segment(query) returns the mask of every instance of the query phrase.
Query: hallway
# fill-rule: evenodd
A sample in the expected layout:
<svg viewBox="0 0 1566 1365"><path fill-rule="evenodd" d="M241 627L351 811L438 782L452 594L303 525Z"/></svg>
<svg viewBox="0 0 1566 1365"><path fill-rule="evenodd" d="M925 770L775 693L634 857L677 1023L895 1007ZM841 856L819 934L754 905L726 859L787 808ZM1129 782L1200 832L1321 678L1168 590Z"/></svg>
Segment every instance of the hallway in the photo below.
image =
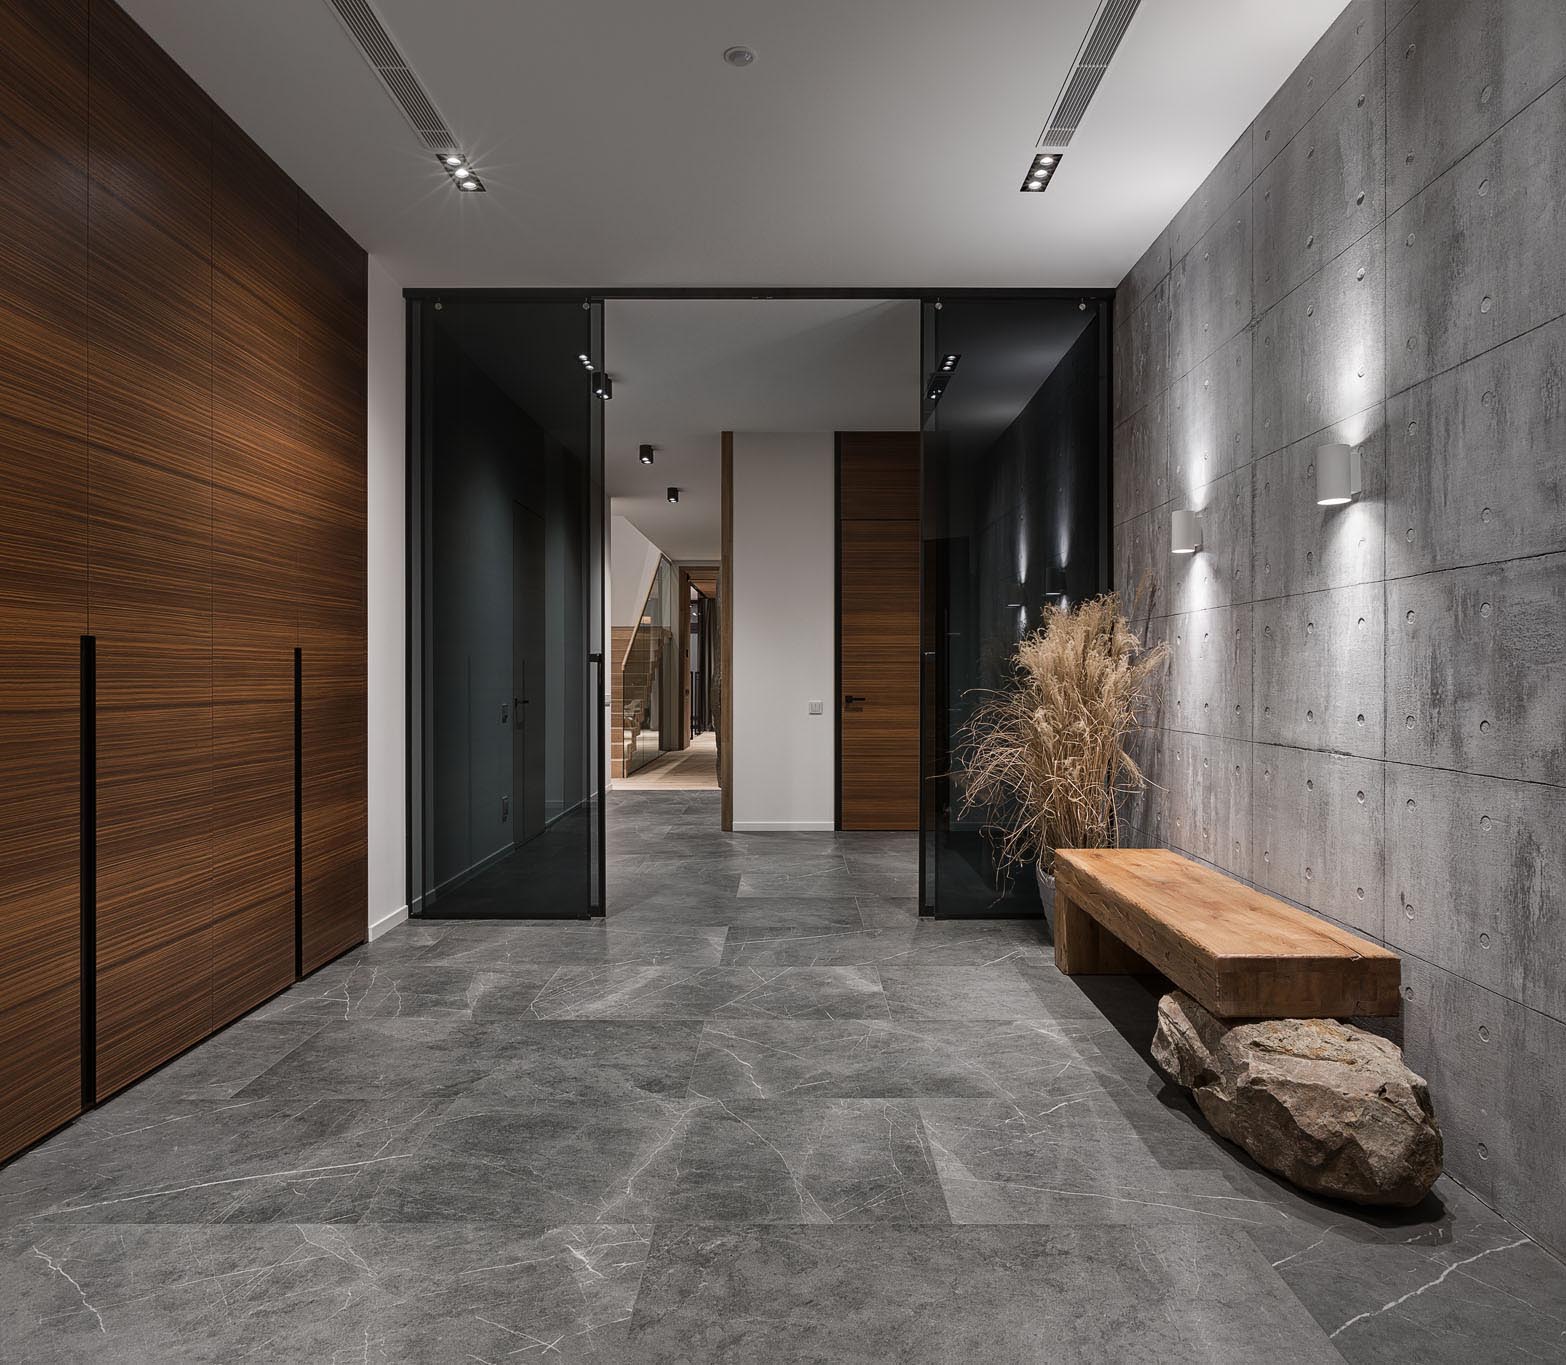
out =
<svg viewBox="0 0 1566 1365"><path fill-rule="evenodd" d="M616 792L694 790L718 791L718 754L716 732L708 731L694 737L686 749L670 751L627 777L614 779L613 786Z"/></svg>
<svg viewBox="0 0 1566 1365"><path fill-rule="evenodd" d="M1369 1214L1300 1197L1215 1140L1145 1059L1155 997L1125 977L1073 982L1058 975L1034 923L917 921L912 835L721 835L715 793L634 793L611 797L611 918L601 923L413 922L332 964L0 1171L0 1331L7 1359L42 1361L550 1360L857 1362L1496 1360L1562 1358L1566 1297L1559 1264L1448 1180L1413 1214Z"/></svg>

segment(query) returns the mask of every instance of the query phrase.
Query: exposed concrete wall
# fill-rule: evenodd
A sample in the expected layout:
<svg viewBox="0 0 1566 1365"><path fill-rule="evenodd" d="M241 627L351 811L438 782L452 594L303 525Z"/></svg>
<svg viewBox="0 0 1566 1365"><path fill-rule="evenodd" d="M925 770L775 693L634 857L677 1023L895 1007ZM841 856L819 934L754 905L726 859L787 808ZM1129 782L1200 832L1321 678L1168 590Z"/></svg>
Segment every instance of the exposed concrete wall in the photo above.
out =
<svg viewBox="0 0 1566 1365"><path fill-rule="evenodd" d="M1566 1100L1566 209L1566 4L1542 0L1354 0L1122 283L1116 301L1116 582L1127 591L1146 573L1156 586L1147 628L1174 651L1167 697L1141 747L1158 790L1131 810L1142 841L1176 847L1404 953L1404 1040L1410 1063L1431 1080L1452 1175L1558 1251L1566 1249L1566 1173L1559 1132ZM1365 492L1349 507L1315 506L1313 449L1336 440L1362 448ZM1189 559L1169 555L1170 510L1201 509L1205 549Z"/></svg>

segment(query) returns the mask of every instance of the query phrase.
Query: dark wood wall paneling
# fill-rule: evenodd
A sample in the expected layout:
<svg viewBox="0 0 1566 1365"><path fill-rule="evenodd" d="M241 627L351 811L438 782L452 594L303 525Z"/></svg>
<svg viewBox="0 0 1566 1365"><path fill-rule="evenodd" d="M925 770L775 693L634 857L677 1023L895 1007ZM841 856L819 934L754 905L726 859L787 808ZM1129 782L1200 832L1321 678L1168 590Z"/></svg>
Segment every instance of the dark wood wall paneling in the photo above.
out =
<svg viewBox="0 0 1566 1365"><path fill-rule="evenodd" d="M839 433L839 633L839 827L846 830L910 830L918 827L920 468L920 438L918 432L852 433ZM865 699L849 706L843 698L850 694Z"/></svg>
<svg viewBox="0 0 1566 1365"><path fill-rule="evenodd" d="M0 1158L27 1145L78 1113L81 1104L80 1035L79 641L87 624L86 261L88 30L84 5L61 0L9 0L0 7L0 482L6 506L0 525L0 939Z"/></svg>
<svg viewBox="0 0 1566 1365"><path fill-rule="evenodd" d="M306 971L364 939L366 922L365 655L365 256L111 0L5 0L0 18L0 469L9 506L0 530L0 800L0 1160L69 1119L83 1104L82 1047L96 1056L91 1100L115 1092L294 980L297 884ZM83 984L80 638L96 637L96 928L93 978ZM295 872L295 648L304 657L302 868Z"/></svg>

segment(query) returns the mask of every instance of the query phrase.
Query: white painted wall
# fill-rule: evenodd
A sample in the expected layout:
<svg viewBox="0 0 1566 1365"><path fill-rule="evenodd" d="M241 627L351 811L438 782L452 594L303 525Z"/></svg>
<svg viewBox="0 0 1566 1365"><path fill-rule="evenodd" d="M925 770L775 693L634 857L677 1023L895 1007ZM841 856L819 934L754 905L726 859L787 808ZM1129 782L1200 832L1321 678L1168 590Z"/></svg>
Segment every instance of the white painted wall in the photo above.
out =
<svg viewBox="0 0 1566 1365"><path fill-rule="evenodd" d="M368 749L368 930L372 939L406 918L406 787L405 430L405 311L401 287L373 256L368 265L367 482Z"/></svg>
<svg viewBox="0 0 1566 1365"><path fill-rule="evenodd" d="M624 516L612 515L610 522L609 549L609 623L611 627L629 627L637 624L661 556L661 551Z"/></svg>
<svg viewBox="0 0 1566 1365"><path fill-rule="evenodd" d="M735 831L830 830L834 827L835 750L834 743L835 502L834 435L829 432L803 433L735 433L733 461L733 807ZM811 700L823 702L822 715L809 715Z"/></svg>

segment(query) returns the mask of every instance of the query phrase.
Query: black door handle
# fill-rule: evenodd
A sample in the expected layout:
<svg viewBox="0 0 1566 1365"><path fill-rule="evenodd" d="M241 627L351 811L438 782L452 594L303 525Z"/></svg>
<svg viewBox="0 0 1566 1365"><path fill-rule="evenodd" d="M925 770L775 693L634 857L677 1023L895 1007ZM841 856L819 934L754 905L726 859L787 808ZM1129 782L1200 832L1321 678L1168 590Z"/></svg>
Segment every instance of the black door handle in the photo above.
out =
<svg viewBox="0 0 1566 1365"><path fill-rule="evenodd" d="M849 694L845 694L843 699L845 707L857 703L862 703L866 701L868 697Z"/></svg>

